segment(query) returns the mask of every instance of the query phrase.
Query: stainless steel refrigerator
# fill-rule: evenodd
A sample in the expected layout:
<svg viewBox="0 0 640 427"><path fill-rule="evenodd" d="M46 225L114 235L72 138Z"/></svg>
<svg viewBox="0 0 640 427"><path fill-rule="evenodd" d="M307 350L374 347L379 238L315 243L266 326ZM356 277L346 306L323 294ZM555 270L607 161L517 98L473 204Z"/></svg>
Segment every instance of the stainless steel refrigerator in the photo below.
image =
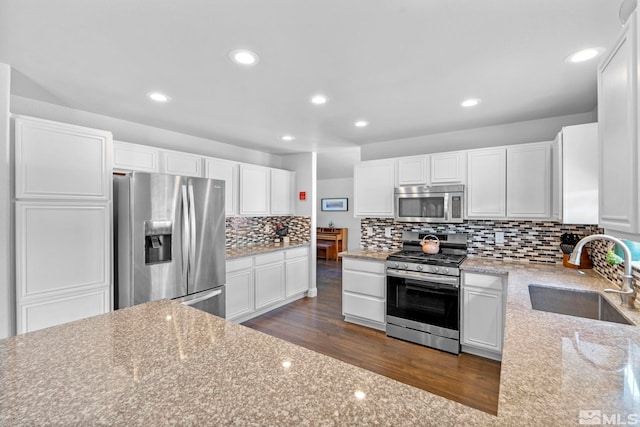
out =
<svg viewBox="0 0 640 427"><path fill-rule="evenodd" d="M224 181L153 173L133 172L124 176L114 176L114 181L115 275L116 280L115 295L116 309L160 299L176 299L183 303L225 318L225 230Z"/></svg>

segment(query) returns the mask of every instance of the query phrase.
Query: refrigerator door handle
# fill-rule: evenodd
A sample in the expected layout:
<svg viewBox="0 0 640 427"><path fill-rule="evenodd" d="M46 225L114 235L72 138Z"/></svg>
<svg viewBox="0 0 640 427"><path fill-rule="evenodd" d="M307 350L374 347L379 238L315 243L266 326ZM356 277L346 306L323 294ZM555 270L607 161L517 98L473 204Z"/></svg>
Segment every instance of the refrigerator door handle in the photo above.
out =
<svg viewBox="0 0 640 427"><path fill-rule="evenodd" d="M181 301L181 304L188 306L190 306L202 301L212 298L221 294L222 294L222 290L221 289L217 289L213 291L197 297L192 299L186 300Z"/></svg>
<svg viewBox="0 0 640 427"><path fill-rule="evenodd" d="M186 185L182 185L182 197L183 219L182 246L182 267L183 277L185 285L187 284L187 278L189 258L190 231L189 228L189 214L188 207L187 192Z"/></svg>
<svg viewBox="0 0 640 427"><path fill-rule="evenodd" d="M193 185L190 184L188 188L189 192L189 209L190 231L190 246L189 253L191 277L195 277L196 248L196 220L195 209L194 192Z"/></svg>

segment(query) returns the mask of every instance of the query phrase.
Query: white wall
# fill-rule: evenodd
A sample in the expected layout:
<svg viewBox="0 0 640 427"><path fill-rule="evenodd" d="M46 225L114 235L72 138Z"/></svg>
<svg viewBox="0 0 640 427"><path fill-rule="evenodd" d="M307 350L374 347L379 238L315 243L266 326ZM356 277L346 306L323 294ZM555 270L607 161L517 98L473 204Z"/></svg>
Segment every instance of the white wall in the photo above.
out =
<svg viewBox="0 0 640 427"><path fill-rule="evenodd" d="M368 144L364 144L361 148L361 160L371 160L460 150L543 141L553 140L562 127L577 124L589 123L597 121L593 111L591 112L513 123L423 136Z"/></svg>
<svg viewBox="0 0 640 427"><path fill-rule="evenodd" d="M314 297L317 295L316 264L316 235L315 231L317 222L315 209L317 197L317 152L283 156L282 161L282 168L294 171L296 172L295 197L295 214L298 216L311 216L311 233L309 265L310 281L310 286L307 296ZM298 198L301 191L306 192L306 200L302 201Z"/></svg>
<svg viewBox="0 0 640 427"><path fill-rule="evenodd" d="M339 179L330 179L318 180L318 200L317 204L318 220L318 227L328 227L329 222L333 221L335 228L348 228L348 250L357 250L360 246L361 231L360 226L360 219L354 218L353 213L354 200L353 197L353 178L343 178ZM321 206L320 202L322 198L344 198L348 198L348 212L327 212L321 211Z"/></svg>
<svg viewBox="0 0 640 427"><path fill-rule="evenodd" d="M0 339L13 335L14 329L15 307L13 265L13 237L11 196L12 190L10 129L10 82L11 70L9 65L0 63Z"/></svg>
<svg viewBox="0 0 640 427"><path fill-rule="evenodd" d="M278 168L281 167L281 157L276 155L240 147L220 142L132 122L43 102L28 98L11 95L11 113L20 114L98 129L106 130L112 132L114 140L147 145L167 149L182 151L207 156Z"/></svg>

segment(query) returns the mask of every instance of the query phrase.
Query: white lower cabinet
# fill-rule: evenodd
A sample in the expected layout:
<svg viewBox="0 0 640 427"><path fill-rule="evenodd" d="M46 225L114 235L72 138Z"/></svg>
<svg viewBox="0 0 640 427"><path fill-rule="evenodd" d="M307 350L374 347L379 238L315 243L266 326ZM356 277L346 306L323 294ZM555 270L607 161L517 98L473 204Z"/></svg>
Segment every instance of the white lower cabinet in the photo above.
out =
<svg viewBox="0 0 640 427"><path fill-rule="evenodd" d="M286 282L286 297L290 297L307 291L309 287L309 251L308 247L303 247L301 248L286 250L285 255L286 259L285 264Z"/></svg>
<svg viewBox="0 0 640 427"><path fill-rule="evenodd" d="M504 322L506 299L506 277L497 275L463 272L462 281L461 347L462 351L501 361L504 334Z"/></svg>
<svg viewBox="0 0 640 427"><path fill-rule="evenodd" d="M233 322L240 323L296 300L304 297L309 285L309 248L305 246L229 260L226 263L226 319Z"/></svg>
<svg viewBox="0 0 640 427"><path fill-rule="evenodd" d="M262 308L276 302L283 300L285 295L284 252L276 252L268 254L255 256L255 283L256 309Z"/></svg>
<svg viewBox="0 0 640 427"><path fill-rule="evenodd" d="M386 324L386 271L385 262L350 258L343 258L342 282L343 288L343 314L346 321L381 330L385 330Z"/></svg>
<svg viewBox="0 0 640 427"><path fill-rule="evenodd" d="M225 310L227 319L233 319L248 313L252 313L255 309L255 304L253 270L253 257L248 257L226 261L226 285L225 289L226 301L226 305Z"/></svg>

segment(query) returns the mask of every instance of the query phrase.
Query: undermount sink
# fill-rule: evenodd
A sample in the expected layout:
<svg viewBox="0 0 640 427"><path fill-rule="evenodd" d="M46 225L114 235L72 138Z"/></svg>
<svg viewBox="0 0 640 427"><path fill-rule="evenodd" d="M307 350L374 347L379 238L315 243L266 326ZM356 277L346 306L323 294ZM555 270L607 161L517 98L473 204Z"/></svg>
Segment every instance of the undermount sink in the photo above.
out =
<svg viewBox="0 0 640 427"><path fill-rule="evenodd" d="M561 288L530 284L529 291L532 308L536 310L592 319L630 325L634 324L628 320L605 298L600 293L593 291L580 290Z"/></svg>

